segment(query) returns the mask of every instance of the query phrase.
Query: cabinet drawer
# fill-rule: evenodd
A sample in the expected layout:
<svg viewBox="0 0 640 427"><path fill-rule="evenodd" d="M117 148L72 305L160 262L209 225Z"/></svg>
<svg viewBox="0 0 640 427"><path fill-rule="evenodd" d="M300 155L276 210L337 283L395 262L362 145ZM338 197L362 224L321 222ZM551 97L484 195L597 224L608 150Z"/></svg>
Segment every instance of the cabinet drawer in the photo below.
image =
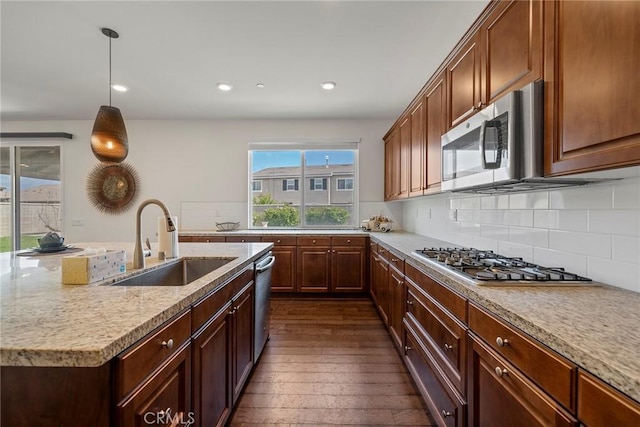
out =
<svg viewBox="0 0 640 427"><path fill-rule="evenodd" d="M207 322L240 291L242 290L245 285L253 280L254 272L252 268L248 268L226 284L205 296L192 306L192 324L191 328L194 333L203 325Z"/></svg>
<svg viewBox="0 0 640 427"><path fill-rule="evenodd" d="M471 330L487 342L495 351L517 367L526 375L567 408L575 412L574 398L575 390L576 366L536 341L473 304L469 304L469 326Z"/></svg>
<svg viewBox="0 0 640 427"><path fill-rule="evenodd" d="M226 242L238 242L243 243L256 242L260 242L262 237L258 236L227 236L226 238Z"/></svg>
<svg viewBox="0 0 640 427"><path fill-rule="evenodd" d="M193 242L193 236L183 236L179 235L178 238L178 242Z"/></svg>
<svg viewBox="0 0 640 427"><path fill-rule="evenodd" d="M166 323L157 330L149 334L138 343L115 358L115 366L117 386L117 399L119 400L126 395L166 360L174 354L182 344L190 338L191 332L191 311L187 310Z"/></svg>
<svg viewBox="0 0 640 427"><path fill-rule="evenodd" d="M577 392L578 398L577 409L578 419L585 425L590 427L607 426L635 426L640 425L640 403L634 401L613 388L585 372L579 369L578 376L578 388Z"/></svg>
<svg viewBox="0 0 640 427"><path fill-rule="evenodd" d="M389 249L387 253L387 258L389 265L396 269L396 270L402 274L404 274L405 270L405 257L396 251Z"/></svg>
<svg viewBox="0 0 640 427"><path fill-rule="evenodd" d="M463 324L448 313L432 299L426 295L409 280L407 280L407 318L409 322L414 323L417 335L422 337L428 350L430 351L442 370L463 396L466 392L466 356L467 352L466 329Z"/></svg>
<svg viewBox="0 0 640 427"><path fill-rule="evenodd" d="M297 237L297 245L302 246L329 246L331 243L331 237Z"/></svg>
<svg viewBox="0 0 640 427"><path fill-rule="evenodd" d="M520 426L540 427L544 426L567 427L576 427L578 424L576 419L557 403L546 393L532 382L519 370L499 355L473 334L469 334L471 350L471 361L470 365L471 373L469 392L468 396L470 404L469 410L470 426L481 427L489 425L497 427Z"/></svg>
<svg viewBox="0 0 640 427"><path fill-rule="evenodd" d="M331 239L332 245L337 246L353 246L366 247L366 237L332 237Z"/></svg>
<svg viewBox="0 0 640 427"><path fill-rule="evenodd" d="M270 242L274 243L274 246L296 246L296 236L262 236L262 242Z"/></svg>
<svg viewBox="0 0 640 427"><path fill-rule="evenodd" d="M205 243L216 242L224 242L226 241L225 236L193 236L191 241L194 242L201 242Z"/></svg>
<svg viewBox="0 0 640 427"><path fill-rule="evenodd" d="M426 402L433 417L440 426L461 427L466 426L466 401L457 393L440 372L436 364L426 350L420 345L415 332L405 323L404 332L406 345L405 352L405 361L409 370Z"/></svg>
<svg viewBox="0 0 640 427"><path fill-rule="evenodd" d="M441 284L437 282L425 274L409 263L405 263L405 275L415 284L427 294L464 323L466 323L467 317L467 300L463 297Z"/></svg>

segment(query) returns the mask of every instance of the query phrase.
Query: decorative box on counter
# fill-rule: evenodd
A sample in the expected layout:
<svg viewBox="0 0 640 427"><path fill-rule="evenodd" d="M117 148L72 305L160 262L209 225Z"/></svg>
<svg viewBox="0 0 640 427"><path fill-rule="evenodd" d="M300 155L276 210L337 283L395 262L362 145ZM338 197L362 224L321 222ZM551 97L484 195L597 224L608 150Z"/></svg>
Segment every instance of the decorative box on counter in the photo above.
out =
<svg viewBox="0 0 640 427"><path fill-rule="evenodd" d="M87 251L76 256L62 257L62 284L87 284L114 276L126 272L126 254L124 250L113 250L103 251Z"/></svg>

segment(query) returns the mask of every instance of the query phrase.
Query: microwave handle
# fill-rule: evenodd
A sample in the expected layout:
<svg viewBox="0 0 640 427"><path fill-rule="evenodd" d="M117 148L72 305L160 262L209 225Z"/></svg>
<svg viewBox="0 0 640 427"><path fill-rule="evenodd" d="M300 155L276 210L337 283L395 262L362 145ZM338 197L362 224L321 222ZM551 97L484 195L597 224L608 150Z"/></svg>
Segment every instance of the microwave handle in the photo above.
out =
<svg viewBox="0 0 640 427"><path fill-rule="evenodd" d="M482 168L486 170L487 169L495 169L499 168L502 148L500 145L498 148L498 153L496 162L487 162L486 157L486 127L496 127L496 123L499 128L499 122L486 120L483 121L480 127L479 144L481 159Z"/></svg>

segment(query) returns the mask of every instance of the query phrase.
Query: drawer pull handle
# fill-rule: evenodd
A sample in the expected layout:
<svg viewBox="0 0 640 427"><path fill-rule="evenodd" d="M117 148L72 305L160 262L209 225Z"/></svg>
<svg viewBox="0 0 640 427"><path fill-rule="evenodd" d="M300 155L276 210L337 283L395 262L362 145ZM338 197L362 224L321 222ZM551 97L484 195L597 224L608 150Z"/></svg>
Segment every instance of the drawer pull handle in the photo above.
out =
<svg viewBox="0 0 640 427"><path fill-rule="evenodd" d="M453 417L453 412L445 411L447 410L442 410L441 413L442 417L445 418Z"/></svg>
<svg viewBox="0 0 640 427"><path fill-rule="evenodd" d="M174 344L174 343L173 339L169 339L168 341L162 341L161 346L170 350L173 348Z"/></svg>
<svg viewBox="0 0 640 427"><path fill-rule="evenodd" d="M508 371L505 369L501 369L500 367L496 367L495 370L496 375L501 378L502 378L508 375Z"/></svg>
<svg viewBox="0 0 640 427"><path fill-rule="evenodd" d="M453 346L446 343L445 342L444 347L445 351L451 351L453 348Z"/></svg>
<svg viewBox="0 0 640 427"><path fill-rule="evenodd" d="M509 346L509 342L510 343L508 339L504 339L498 336L496 339L496 344L500 347L504 347Z"/></svg>

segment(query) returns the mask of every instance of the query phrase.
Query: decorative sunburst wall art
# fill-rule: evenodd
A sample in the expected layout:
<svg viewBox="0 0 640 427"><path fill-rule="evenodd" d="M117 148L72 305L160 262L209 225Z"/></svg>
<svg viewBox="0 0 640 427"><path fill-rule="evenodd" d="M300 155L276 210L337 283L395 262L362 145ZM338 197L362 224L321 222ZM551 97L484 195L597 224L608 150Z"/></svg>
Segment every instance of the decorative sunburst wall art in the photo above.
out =
<svg viewBox="0 0 640 427"><path fill-rule="evenodd" d="M99 163L90 172L87 179L87 193L90 201L96 209L104 213L113 215L125 212L131 208L136 198L139 191L139 176L135 169L130 165L126 163Z"/></svg>

